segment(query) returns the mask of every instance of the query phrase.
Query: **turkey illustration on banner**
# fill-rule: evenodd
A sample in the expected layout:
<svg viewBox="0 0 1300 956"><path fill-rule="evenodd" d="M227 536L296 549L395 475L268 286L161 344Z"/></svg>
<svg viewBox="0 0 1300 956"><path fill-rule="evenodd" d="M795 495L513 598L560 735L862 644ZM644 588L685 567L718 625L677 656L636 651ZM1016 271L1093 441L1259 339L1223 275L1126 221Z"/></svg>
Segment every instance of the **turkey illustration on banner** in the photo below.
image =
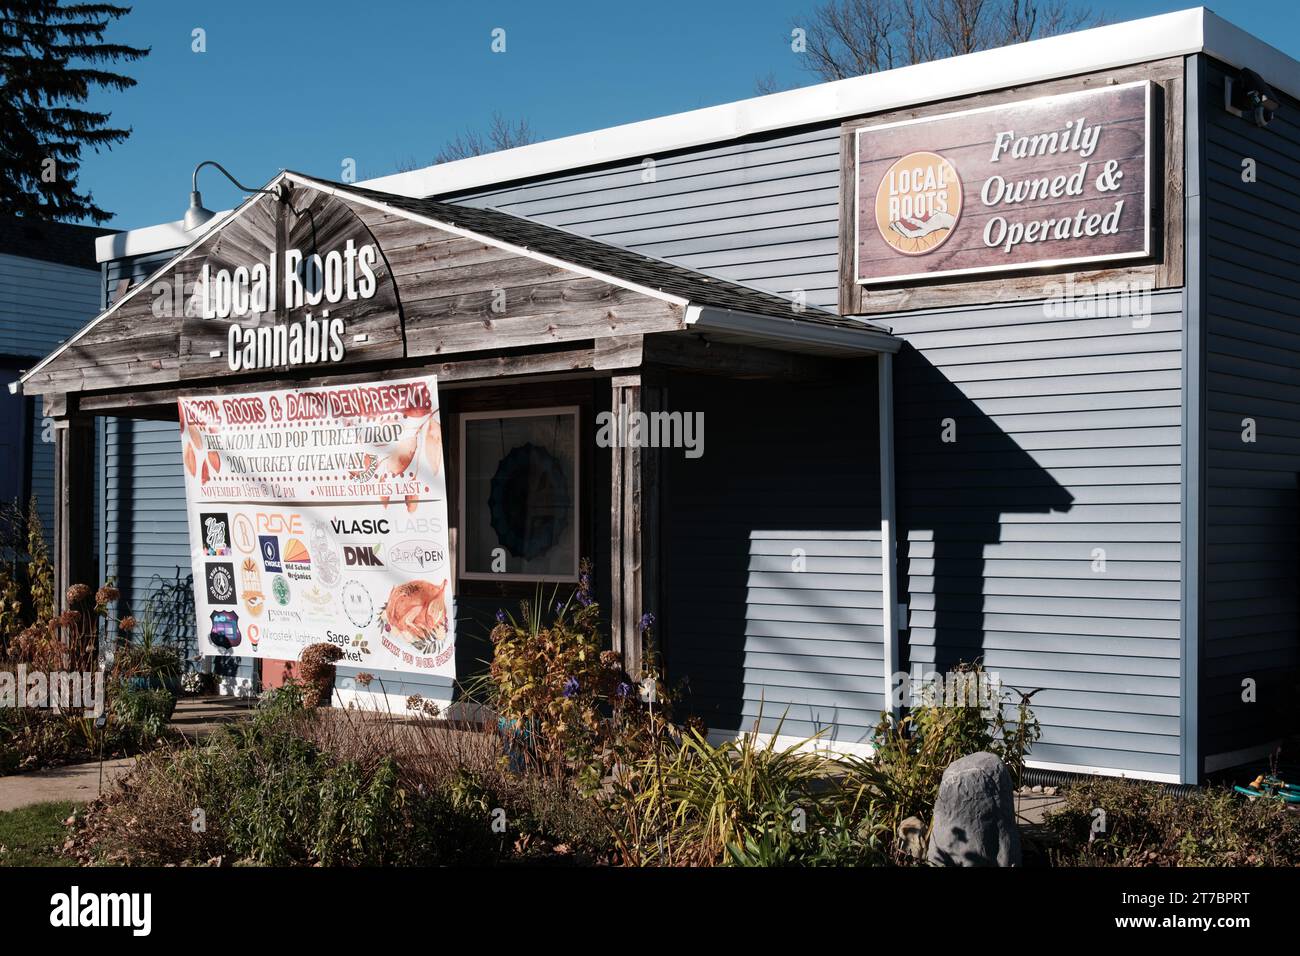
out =
<svg viewBox="0 0 1300 956"><path fill-rule="evenodd" d="M343 650L343 662L376 669L454 675L454 621L446 490L436 377L413 379L178 399L199 641L203 654L296 660L310 644L329 642Z"/></svg>

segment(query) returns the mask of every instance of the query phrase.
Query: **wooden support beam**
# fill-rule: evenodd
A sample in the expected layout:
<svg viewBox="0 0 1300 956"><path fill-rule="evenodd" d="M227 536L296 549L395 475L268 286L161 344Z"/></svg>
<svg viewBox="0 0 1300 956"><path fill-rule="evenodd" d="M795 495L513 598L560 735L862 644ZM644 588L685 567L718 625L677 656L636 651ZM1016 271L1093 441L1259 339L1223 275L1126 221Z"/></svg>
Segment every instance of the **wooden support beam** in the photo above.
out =
<svg viewBox="0 0 1300 956"><path fill-rule="evenodd" d="M661 502L663 486L663 459L661 449L636 447L612 447L611 452L611 625L613 649L622 652L627 673L638 679L644 676L644 667L656 649L645 645L641 623L645 613L655 614L655 640L662 640L664 621L661 581ZM638 412L650 413L666 408L666 388L635 374L612 377L612 408L622 423Z"/></svg>
<svg viewBox="0 0 1300 956"><path fill-rule="evenodd" d="M66 393L48 393L43 396L43 416L53 418L66 417L68 404L68 397Z"/></svg>
<svg viewBox="0 0 1300 956"><path fill-rule="evenodd" d="M95 588L99 582L95 581L93 504L94 486L94 420L74 417L57 419L55 423L55 488L54 567L56 591L56 605L61 611L66 605L66 592L72 584L83 583Z"/></svg>
<svg viewBox="0 0 1300 956"><path fill-rule="evenodd" d="M78 395L77 408L85 413L140 415L148 407L173 407L179 395L210 396L282 388L294 388L402 378L426 374L437 375L440 389L488 384L499 385L515 380L538 380L626 367L640 362L640 349L599 349L595 345L518 353L456 361L438 362L425 358L387 363L383 366L324 375L305 372L297 376L264 377L212 386L199 384L122 392ZM601 364L597 365L598 350L602 355Z"/></svg>

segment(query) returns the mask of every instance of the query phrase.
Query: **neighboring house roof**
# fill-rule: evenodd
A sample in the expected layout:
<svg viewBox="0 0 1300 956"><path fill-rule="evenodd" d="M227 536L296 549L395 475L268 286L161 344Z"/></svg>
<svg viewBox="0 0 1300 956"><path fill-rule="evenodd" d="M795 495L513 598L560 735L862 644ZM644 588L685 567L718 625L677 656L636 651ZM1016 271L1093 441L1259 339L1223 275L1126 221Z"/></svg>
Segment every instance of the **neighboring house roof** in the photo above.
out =
<svg viewBox="0 0 1300 956"><path fill-rule="evenodd" d="M112 235L114 230L7 215L0 215L0 254L4 254L95 270L99 268L95 252L95 240L102 236Z"/></svg>
<svg viewBox="0 0 1300 956"><path fill-rule="evenodd" d="M1204 8L1198 7L802 88L550 140L365 181L370 188L408 196L443 195L715 144L784 129L836 122L848 118L1176 56L1204 53L1235 67L1251 67L1276 88L1300 97L1300 62ZM182 247L194 239L174 221L127 231L102 239L96 246L100 261Z"/></svg>

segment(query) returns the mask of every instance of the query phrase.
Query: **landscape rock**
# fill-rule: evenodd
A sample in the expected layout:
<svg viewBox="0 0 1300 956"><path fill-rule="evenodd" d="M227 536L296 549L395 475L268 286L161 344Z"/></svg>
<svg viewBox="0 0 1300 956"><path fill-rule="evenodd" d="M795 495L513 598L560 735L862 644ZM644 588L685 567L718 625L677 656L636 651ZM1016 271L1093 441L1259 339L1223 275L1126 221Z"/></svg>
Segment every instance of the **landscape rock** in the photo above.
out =
<svg viewBox="0 0 1300 956"><path fill-rule="evenodd" d="M1002 762L992 753L983 752L966 756L950 764L942 775L926 857L932 865L969 867L988 866L1019 866L1021 862L1021 844L1015 817L1014 798L1011 778Z"/></svg>

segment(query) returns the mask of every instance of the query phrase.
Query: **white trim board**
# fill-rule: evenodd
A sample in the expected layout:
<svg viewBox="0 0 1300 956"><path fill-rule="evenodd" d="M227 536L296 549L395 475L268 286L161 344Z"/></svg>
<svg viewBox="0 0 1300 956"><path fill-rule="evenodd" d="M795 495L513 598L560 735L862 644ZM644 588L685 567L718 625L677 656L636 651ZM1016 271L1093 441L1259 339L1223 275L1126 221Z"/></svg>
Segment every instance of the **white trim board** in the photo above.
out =
<svg viewBox="0 0 1300 956"><path fill-rule="evenodd" d="M773 735L769 733L748 731L736 731L708 728L707 739L710 744L717 745L725 741L738 739L742 736L753 735L760 747L772 743L776 750L795 748L831 757L846 756L870 757L874 752L873 746L865 741L854 743L829 739L825 736L809 739L791 735ZM1049 762L1027 759L1024 766L1030 768L1096 776L1112 777L1175 784L1182 783L1179 774L1129 770Z"/></svg>
<svg viewBox="0 0 1300 956"><path fill-rule="evenodd" d="M737 139L755 134L822 123L1025 84L1189 54L1206 53L1235 67L1250 66L1277 88L1300 96L1300 62L1202 7L1198 7L1019 44L612 127L364 181L358 185L411 197L428 197ZM144 254L188 244L179 223L164 223L102 237L95 242L98 261Z"/></svg>

